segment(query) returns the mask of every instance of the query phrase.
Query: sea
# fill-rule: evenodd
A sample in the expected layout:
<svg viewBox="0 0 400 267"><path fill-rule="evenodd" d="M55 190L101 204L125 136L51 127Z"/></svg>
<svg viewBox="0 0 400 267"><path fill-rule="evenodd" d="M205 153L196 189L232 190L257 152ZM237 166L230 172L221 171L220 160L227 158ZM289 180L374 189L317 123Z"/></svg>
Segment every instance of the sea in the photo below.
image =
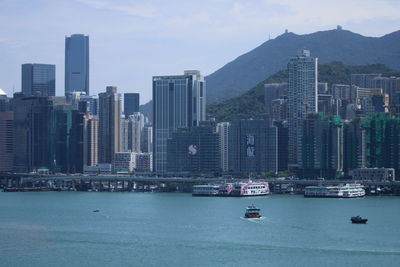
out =
<svg viewBox="0 0 400 267"><path fill-rule="evenodd" d="M307 198L297 195L272 195L264 197L240 198L194 197L185 193L129 193L107 192L0 192L0 266L325 266L400 266L400 197L386 196L370 196L358 199L331 199ZM260 208L263 217L259 219L247 219L243 218L246 207L253 204ZM364 225L351 224L350 218L357 215L368 218L368 223Z"/></svg>

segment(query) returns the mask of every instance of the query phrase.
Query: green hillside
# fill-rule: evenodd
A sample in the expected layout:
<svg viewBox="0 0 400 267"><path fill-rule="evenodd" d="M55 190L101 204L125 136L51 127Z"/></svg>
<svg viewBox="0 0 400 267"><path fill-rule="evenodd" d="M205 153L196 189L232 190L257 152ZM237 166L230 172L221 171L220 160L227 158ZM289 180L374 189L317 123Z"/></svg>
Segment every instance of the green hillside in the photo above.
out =
<svg viewBox="0 0 400 267"><path fill-rule="evenodd" d="M208 105L207 110L208 118L216 118L217 122L226 121L230 121L238 119L262 118L265 112L264 97L264 83L272 83L287 82L288 77L287 70L282 70L269 77L261 82L253 88L240 96L229 99L222 102ZM340 62L334 62L327 64L320 64L318 67L319 76L318 78L319 82L327 82L329 87L333 83L340 84L350 84L350 74L355 73L380 73L384 76L400 76L400 71L393 70L382 64L375 64L360 66L347 66Z"/></svg>

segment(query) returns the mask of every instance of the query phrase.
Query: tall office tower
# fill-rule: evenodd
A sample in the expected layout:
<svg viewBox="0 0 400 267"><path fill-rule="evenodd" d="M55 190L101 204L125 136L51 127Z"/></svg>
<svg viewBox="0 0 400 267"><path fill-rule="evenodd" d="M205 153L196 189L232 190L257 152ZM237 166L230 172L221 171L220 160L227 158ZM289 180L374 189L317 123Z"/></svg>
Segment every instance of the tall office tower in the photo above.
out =
<svg viewBox="0 0 400 267"><path fill-rule="evenodd" d="M141 153L141 138L142 132L144 125L144 115L139 112L135 112L126 119L121 120L122 127L121 128L121 152L134 152Z"/></svg>
<svg viewBox="0 0 400 267"><path fill-rule="evenodd" d="M153 151L153 127L150 125L145 125L142 132L141 139L141 151L145 153L152 153Z"/></svg>
<svg viewBox="0 0 400 267"><path fill-rule="evenodd" d="M229 170L241 173L247 173L254 172L258 173L263 172L272 172L276 173L278 168L277 151L277 127L269 125L271 124L269 120L239 120L231 122L229 130Z"/></svg>
<svg viewBox="0 0 400 267"><path fill-rule="evenodd" d="M365 146L363 145L363 141L365 141L365 135L363 132L361 125L361 119L357 119L350 121L345 121L343 127L343 169L345 176L350 177L350 171L354 169L361 168L365 167L365 156L363 150Z"/></svg>
<svg viewBox="0 0 400 267"><path fill-rule="evenodd" d="M89 96L89 37L82 34L74 34L69 37L65 37L65 96L73 92L84 92Z"/></svg>
<svg viewBox="0 0 400 267"><path fill-rule="evenodd" d="M21 71L21 83L22 93L26 96L55 96L55 70L56 66L48 64L22 64Z"/></svg>
<svg viewBox="0 0 400 267"><path fill-rule="evenodd" d="M302 50L297 57L290 59L288 66L289 79L288 92L288 115L289 137L289 167L299 167L301 159L302 125L307 114L317 112L318 108L317 86L318 82L318 59L310 56L310 52L307 50Z"/></svg>
<svg viewBox="0 0 400 267"><path fill-rule="evenodd" d="M277 167L278 171L284 171L288 170L288 130L287 121L274 121L274 125L277 129Z"/></svg>
<svg viewBox="0 0 400 267"><path fill-rule="evenodd" d="M14 143L14 172L29 172L41 167L52 169L59 162L55 162L55 154L56 148L55 144L56 136L55 117L54 112L55 106L65 105L65 98L55 97L25 97L23 93L16 93L13 100L14 112L14 138L19 141Z"/></svg>
<svg viewBox="0 0 400 267"><path fill-rule="evenodd" d="M323 177L329 179L334 179L343 171L343 125L341 119L335 115L332 120L325 119L323 114L319 113L315 113L313 114L308 114L306 119L303 122L303 136L304 136L302 144L302 164L300 168L299 176L305 178L312 178Z"/></svg>
<svg viewBox="0 0 400 267"><path fill-rule="evenodd" d="M192 130L185 129L181 129L173 133L171 138L167 142L167 167L168 171L173 172L206 173L213 173L221 171L220 164L219 134L215 132L215 126L212 122L206 121L208 122L203 122L198 126L192 127Z"/></svg>
<svg viewBox="0 0 400 267"><path fill-rule="evenodd" d="M2 112L0 110L0 172L12 172L13 168L14 144L13 125L14 115L12 111Z"/></svg>
<svg viewBox="0 0 400 267"><path fill-rule="evenodd" d="M99 121L98 117L88 114L85 115L84 128L84 138L85 138L84 142L85 146L84 151L84 165L89 166L93 166L97 165L98 161L98 135Z"/></svg>
<svg viewBox="0 0 400 267"><path fill-rule="evenodd" d="M179 128L186 128L190 130L192 126L198 126L200 121L204 121L206 116L205 111L206 91L205 82L199 71L185 71L184 75L168 76L159 76L153 77L153 143L153 162L154 166L153 170L156 172L167 172L167 139L172 137L172 133Z"/></svg>
<svg viewBox="0 0 400 267"><path fill-rule="evenodd" d="M137 93L125 93L124 96L124 114L126 119L131 115L136 112L139 112L140 99L140 95Z"/></svg>
<svg viewBox="0 0 400 267"><path fill-rule="evenodd" d="M219 143L220 151L220 166L221 170L225 172L229 170L229 161L228 157L229 153L229 148L228 144L229 136L229 132L230 122L220 122L222 123L218 123L216 128L217 132L219 135L219 139L220 145Z"/></svg>
<svg viewBox="0 0 400 267"><path fill-rule="evenodd" d="M85 139L84 136L84 114L74 109L74 106L65 104L67 105L58 105L53 107L52 116L52 121L50 125L52 138L51 139L50 144L53 148L51 157L52 161L50 168L51 171L65 173L83 173L85 145L84 144Z"/></svg>
<svg viewBox="0 0 400 267"><path fill-rule="evenodd" d="M120 143L121 113L121 95L117 93L117 87L113 86L107 86L106 92L99 94L99 159L99 163L112 163L115 152L120 152Z"/></svg>

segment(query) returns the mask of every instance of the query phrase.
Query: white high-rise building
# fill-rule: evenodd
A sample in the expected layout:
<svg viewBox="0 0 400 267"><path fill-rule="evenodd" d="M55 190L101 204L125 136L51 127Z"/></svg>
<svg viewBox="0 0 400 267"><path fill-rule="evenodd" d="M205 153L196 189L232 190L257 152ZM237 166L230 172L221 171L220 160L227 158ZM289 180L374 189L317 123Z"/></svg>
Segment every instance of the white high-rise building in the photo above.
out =
<svg viewBox="0 0 400 267"><path fill-rule="evenodd" d="M167 139L171 137L173 132L180 128L184 128L189 129L193 126L198 126L200 121L204 121L206 117L205 108L205 101L206 97L205 82L199 71L195 70L193 71L185 71L184 75L166 76L157 76L153 77L153 114L154 120L153 129L154 133L153 138L153 157L154 171L162 173L167 171Z"/></svg>
<svg viewBox="0 0 400 267"><path fill-rule="evenodd" d="M217 128L216 128L220 138L219 137L220 143L220 150L221 158L220 156L221 164L221 168L224 172L229 170L229 166L228 161L229 163L228 153L229 149L228 145L229 135L230 122L222 122L217 124Z"/></svg>
<svg viewBox="0 0 400 267"><path fill-rule="evenodd" d="M290 59L288 66L289 79L288 88L288 116L289 138L289 167L298 167L301 162L301 151L303 131L303 123L307 114L317 112L318 108L318 59L310 56L310 51L306 50L302 50L297 57Z"/></svg>
<svg viewBox="0 0 400 267"><path fill-rule="evenodd" d="M136 112L131 115L129 115L128 119L121 119L121 148L123 152L134 152L141 153L141 138L144 126L144 118L143 114L139 112Z"/></svg>

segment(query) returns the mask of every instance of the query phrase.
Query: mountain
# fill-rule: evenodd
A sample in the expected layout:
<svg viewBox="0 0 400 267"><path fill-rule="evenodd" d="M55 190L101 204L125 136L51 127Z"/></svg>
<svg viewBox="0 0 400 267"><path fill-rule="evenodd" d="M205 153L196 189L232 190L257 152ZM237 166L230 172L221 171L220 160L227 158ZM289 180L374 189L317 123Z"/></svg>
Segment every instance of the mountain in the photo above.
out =
<svg viewBox="0 0 400 267"><path fill-rule="evenodd" d="M265 83L273 83L288 82L288 74L287 70L281 70L258 84L247 92L239 96L217 103L211 104L207 106L207 113L209 118L215 118L217 122L226 121L230 121L238 119L251 119L262 118L265 113L264 86ZM340 62L332 62L328 64L319 64L318 69L318 82L327 82L329 87L332 83L343 84L350 84L350 74L355 73L380 73L384 76L400 76L400 71L393 70L382 64L375 64L359 66L347 66Z"/></svg>
<svg viewBox="0 0 400 267"><path fill-rule="evenodd" d="M384 64L390 68L400 70L400 30L378 38L374 37L367 37L345 30L339 29L333 30L316 32L311 34L299 35L289 32L281 35L274 39L265 42L256 48L240 56L213 73L206 77L207 85L207 103L219 102L240 95L264 80L278 71L286 68L287 63L291 57L295 56L300 49L307 49L311 51L311 56L318 57L319 63L326 63L334 61L340 61L347 65Z"/></svg>

